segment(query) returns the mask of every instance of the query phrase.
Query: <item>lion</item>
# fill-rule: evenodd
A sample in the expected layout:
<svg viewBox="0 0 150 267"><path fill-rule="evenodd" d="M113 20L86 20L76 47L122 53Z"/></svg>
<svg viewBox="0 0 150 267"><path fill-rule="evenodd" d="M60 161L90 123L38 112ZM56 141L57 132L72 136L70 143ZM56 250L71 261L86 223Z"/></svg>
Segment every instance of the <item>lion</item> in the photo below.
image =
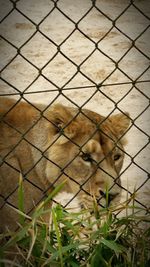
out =
<svg viewBox="0 0 150 267"><path fill-rule="evenodd" d="M130 124L129 113L121 113L105 117L90 110L64 106L65 105L59 104L48 106L41 104L30 104L30 102L17 100L7 97L0 97L0 132L0 160L1 164L0 171L0 205L1 231L8 229L12 230L16 228L18 224L18 216L13 207L18 208L18 180L21 173L23 179L24 201L24 210L28 215L40 201L46 195L59 184L66 181L62 190L78 197L81 206L91 207L92 199L93 195L98 202L102 198L106 198L106 189L109 193L109 203L119 195L121 191L121 182L119 176L123 163L124 157L124 136Z"/></svg>

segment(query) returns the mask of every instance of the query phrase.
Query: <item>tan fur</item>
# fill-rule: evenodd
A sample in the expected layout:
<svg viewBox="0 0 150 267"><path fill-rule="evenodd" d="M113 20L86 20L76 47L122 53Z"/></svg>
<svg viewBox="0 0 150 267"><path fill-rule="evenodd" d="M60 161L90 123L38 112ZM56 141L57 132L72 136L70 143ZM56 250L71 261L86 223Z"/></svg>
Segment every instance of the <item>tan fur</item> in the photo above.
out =
<svg viewBox="0 0 150 267"><path fill-rule="evenodd" d="M9 203L17 207L18 203L17 187L19 178L19 173L22 173L24 180L25 212L29 212L45 194L43 194L52 184L54 188L59 183L67 179L64 191L75 194L79 192L78 196L81 203L87 206L91 206L91 197L87 193L94 194L97 199L100 198L100 190L104 192L108 188L112 194L120 194L120 179L116 180L117 184L113 181L117 178L122 166L124 156L123 149L123 140L118 140L126 131L129 125L129 120L128 116L121 114L112 116L106 119L102 116L89 110L82 110L81 114L78 109L66 107L62 105L56 105L49 107L42 105L33 106L23 101L18 101L2 97L0 100L0 116L1 120L0 127L0 160L1 164L0 173L0 207L1 229L8 228L13 229L16 225L18 219L17 214L9 205ZM87 153L93 159L91 161L84 158ZM114 156L120 154L120 159L114 161Z"/></svg>

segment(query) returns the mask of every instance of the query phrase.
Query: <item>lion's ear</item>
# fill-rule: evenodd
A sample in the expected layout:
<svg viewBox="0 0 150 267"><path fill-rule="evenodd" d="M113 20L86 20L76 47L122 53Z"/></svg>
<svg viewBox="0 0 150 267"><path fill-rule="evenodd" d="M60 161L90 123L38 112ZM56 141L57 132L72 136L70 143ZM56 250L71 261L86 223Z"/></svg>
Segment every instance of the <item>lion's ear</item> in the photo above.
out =
<svg viewBox="0 0 150 267"><path fill-rule="evenodd" d="M73 119L73 116L70 111L67 107L60 104L56 104L45 114L48 119L52 123L53 131L54 129L54 134L56 134L61 137L59 137L58 142L59 144L63 144L74 138L77 132L78 126L77 122Z"/></svg>
<svg viewBox="0 0 150 267"><path fill-rule="evenodd" d="M110 116L109 120L111 120L109 121L113 124L113 128L114 128L118 138L119 138L125 134L130 124L130 120L131 121L129 117L129 113L124 113L126 114L121 113L119 114L118 114Z"/></svg>

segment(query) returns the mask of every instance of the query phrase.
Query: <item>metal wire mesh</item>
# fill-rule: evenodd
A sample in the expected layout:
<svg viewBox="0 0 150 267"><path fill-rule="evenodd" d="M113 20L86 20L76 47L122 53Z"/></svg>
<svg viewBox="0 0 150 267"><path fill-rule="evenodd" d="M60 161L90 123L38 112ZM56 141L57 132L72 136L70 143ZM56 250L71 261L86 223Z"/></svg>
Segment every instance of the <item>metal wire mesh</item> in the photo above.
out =
<svg viewBox="0 0 150 267"><path fill-rule="evenodd" d="M117 14L110 14L107 9L107 2L94 0L85 2L81 9L82 16L79 16L78 12L73 14L71 10L75 8L80 9L80 3L71 3L59 0L44 1L42 5L42 9L38 11L38 16L34 17L31 3L27 1L16 0L2 1L3 12L1 22L1 31L2 29L1 42L4 47L11 51L9 56L4 54L5 59L1 69L1 79L2 85L0 95L1 97L12 96L17 98L15 103L1 119L6 123L9 128L14 126L5 122L5 118L10 111L22 100L33 106L39 113L39 118L24 134L14 127L16 134L20 134L21 138L12 149L14 150L23 140L40 152L41 156L27 173L23 173L23 177L31 186L35 187L42 192L43 196L40 200L45 197L49 189L55 185L56 181L44 190L28 178L28 174L35 168L44 157L48 162L49 160L44 154L53 144L44 151L42 151L27 139L27 134L43 117L48 120L44 115L44 110L41 111L36 105L31 102L29 96L40 96L41 92L49 97L53 92L55 94L45 108L46 111L51 105L57 101L61 101L61 97L78 109L76 116L81 113L90 120L92 119L82 110L85 106L93 101L97 94L108 99L114 107L107 114L106 119L115 111L124 112L120 105L126 97L130 97L135 89L145 100L145 105L141 111L132 119L132 124L129 130L134 126L137 130L143 134L147 141L143 145L133 156L125 152L130 161L121 173L120 176L128 170L131 165L135 165L139 169L147 176L134 193L139 192L143 186L149 183L149 171L143 166L137 163L136 158L149 146L149 133L140 127L137 122L150 107L149 96L148 92L141 89L140 85L148 84L150 81L146 76L150 68L148 51L143 50L141 45L143 36L148 35L149 27L149 12L143 6L140 1L126 1L123 3L117 1L112 5L118 4L119 9ZM122 38L125 38L129 45L122 51L120 57L114 58L110 50L114 47L104 50L106 42L116 30L119 35L118 43L122 42ZM140 57L146 61L145 68L140 70L136 77L125 68L126 62L126 56L130 56L133 50L140 55ZM106 60L105 73L104 77L100 76L101 79L97 79L93 74L88 72L87 67L88 64L93 64L93 73L94 67L93 61L98 54ZM145 22L144 26L139 29L134 28L135 32L129 34L129 28L124 25L120 26L119 21L129 12L131 21L130 25L132 28L132 23L136 25L136 22L132 21L133 9L139 18ZM23 64L27 63L26 67L31 71L31 77L20 87L20 83L16 82L14 76L22 77L24 73L20 74L19 69L15 74L15 64L18 64L18 57ZM125 94L117 100L107 94L107 87L112 87L128 85L128 89ZM41 41L40 46L43 42L49 47L44 56L44 59L37 64L36 59L37 54L36 39L38 33ZM90 92L88 98L80 105L71 98L66 92L70 92L75 89L79 94L83 90ZM23 167L20 162L20 169L15 168L15 166L7 161L8 157L14 151L10 150L4 157L1 157L1 167L5 164L19 174ZM89 50L85 56L79 55L80 43L77 38L80 36L88 42ZM1 208L6 205L6 203L13 206L10 200L19 187L17 186L6 196L0 195L3 200ZM17 39L14 31L13 36L8 29L10 22L15 23L16 35L18 29L22 31L21 38ZM48 89L37 89L32 90L33 86L42 78L43 81L48 83ZM83 85L71 86L71 82L80 74L87 84ZM109 80L116 71L125 77L125 82L120 78L116 83ZM89 34L89 28L99 26L99 34L96 38ZM63 64L65 61L64 68L66 68L67 75L63 74L63 83L61 80L61 69L57 63ZM70 46L74 45L75 39L77 47L75 57L71 53ZM83 189L84 184L79 184L79 191L68 201L71 202ZM137 199L135 201L144 207L146 212L150 208L141 201ZM74 178L66 174L65 170L67 166L60 170L63 173L76 183L78 183ZM54 75L56 71L60 72L60 79L58 82ZM68 32L63 31L63 20L68 26ZM61 31L61 38L55 34L55 28ZM132 195L131 191L123 186L119 185L122 189ZM100 28L103 23L107 26L103 32L100 32ZM34 47L33 55L28 52L30 47ZM92 27L92 15L94 15L94 26ZM15 16L19 18L20 22L15 21ZM12 75L10 75L10 66L12 71ZM58 23L53 25L53 20ZM41 7L38 0L38 8ZM67 69L71 69L70 73ZM58 181L61 174L57 178ZM98 15L98 20L95 19ZM100 126L97 123L96 127ZM97 21L100 23L98 26ZM52 71L52 74L48 71Z"/></svg>

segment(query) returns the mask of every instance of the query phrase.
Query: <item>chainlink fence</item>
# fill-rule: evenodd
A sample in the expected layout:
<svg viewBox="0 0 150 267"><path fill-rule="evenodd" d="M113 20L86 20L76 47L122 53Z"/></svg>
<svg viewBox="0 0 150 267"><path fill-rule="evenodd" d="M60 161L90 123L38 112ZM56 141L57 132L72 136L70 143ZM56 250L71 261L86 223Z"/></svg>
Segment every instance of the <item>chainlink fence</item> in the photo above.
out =
<svg viewBox="0 0 150 267"><path fill-rule="evenodd" d="M33 106L40 114L39 119L24 134L15 128L13 129L23 137L15 145L13 149L17 148L23 139L40 152L41 156L28 172L23 173L23 177L31 186L36 187L42 192L44 198L48 190L55 185L56 180L44 191L29 179L28 175L45 155L25 137L45 114L36 105L37 101L47 103L45 110L57 102L63 102L77 108L77 115L81 113L90 119L83 109L87 107L101 113L102 108L107 118L116 111L121 112L129 111L132 123L128 131L134 131L130 137L129 148L125 153L128 160L120 175L121 177L129 171L130 180L127 187L121 184L122 191L131 195L139 192L144 188L143 194L147 199L146 203L141 197L134 200L144 208L146 213L149 212L148 199L148 190L150 181L149 170L145 162L148 161L149 137L148 127L143 126L143 120L148 125L148 112L150 106L149 89L149 46L148 42L150 26L149 22L150 6L148 1L109 1L97 0L81 1L53 0L49 1L1 0L1 50L2 54L0 94L1 98L12 97L16 99L15 103L2 119L9 127L13 127L5 121L5 116L22 100ZM21 170L16 168L7 160L12 152L11 149L1 160L1 169L4 164L19 174ZM1 195L2 202L1 209L7 204L12 205L10 199L18 189L18 185L7 196ZM135 190L130 189L131 180L135 180L138 172L143 176ZM136 142L136 133L141 134L142 138L140 148ZM70 204L83 188L84 184L79 184L79 191L69 200ZM136 166L136 174L130 172L132 166ZM96 104L96 99L100 100L100 105ZM77 183L73 177L67 177ZM136 160L141 155L141 162ZM61 172L66 175L64 167ZM129 153L133 149L135 153Z"/></svg>

